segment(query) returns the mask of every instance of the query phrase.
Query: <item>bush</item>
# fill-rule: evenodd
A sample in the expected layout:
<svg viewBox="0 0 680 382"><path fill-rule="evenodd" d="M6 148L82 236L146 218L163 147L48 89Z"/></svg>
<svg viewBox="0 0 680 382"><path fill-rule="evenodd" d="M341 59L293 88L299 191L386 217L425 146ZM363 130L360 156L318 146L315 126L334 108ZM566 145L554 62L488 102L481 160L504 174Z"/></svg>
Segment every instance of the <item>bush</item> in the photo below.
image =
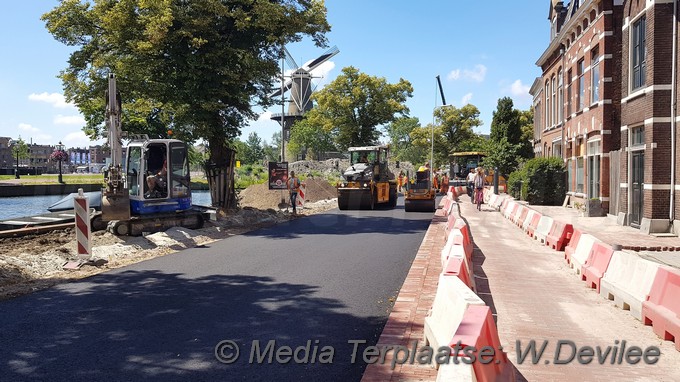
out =
<svg viewBox="0 0 680 382"><path fill-rule="evenodd" d="M526 200L526 193L522 193L522 189L524 184L527 183L526 171L521 169L511 173L508 178L507 182L508 192L511 196L517 199Z"/></svg>
<svg viewBox="0 0 680 382"><path fill-rule="evenodd" d="M561 205L566 192L564 164L560 158L535 158L526 162L522 168L510 174L507 182L509 194L517 199L525 200L534 205Z"/></svg>
<svg viewBox="0 0 680 382"><path fill-rule="evenodd" d="M561 205L563 201L566 191L565 178L565 169L564 164L561 158L535 158L526 162L524 168L526 179L522 187L522 194L526 196L526 201L531 204L540 205Z"/></svg>

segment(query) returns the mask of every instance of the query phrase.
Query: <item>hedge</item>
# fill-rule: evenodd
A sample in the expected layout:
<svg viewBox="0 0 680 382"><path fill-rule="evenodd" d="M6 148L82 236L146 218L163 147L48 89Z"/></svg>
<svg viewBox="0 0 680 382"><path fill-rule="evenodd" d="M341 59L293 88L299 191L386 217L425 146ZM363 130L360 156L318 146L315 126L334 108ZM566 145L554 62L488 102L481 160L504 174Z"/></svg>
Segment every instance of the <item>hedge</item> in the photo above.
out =
<svg viewBox="0 0 680 382"><path fill-rule="evenodd" d="M522 169L511 173L508 179L508 192L514 197L519 199L526 200L529 204L540 205L561 205L563 201L566 191L565 176L565 169L564 164L561 158L533 158L525 163Z"/></svg>

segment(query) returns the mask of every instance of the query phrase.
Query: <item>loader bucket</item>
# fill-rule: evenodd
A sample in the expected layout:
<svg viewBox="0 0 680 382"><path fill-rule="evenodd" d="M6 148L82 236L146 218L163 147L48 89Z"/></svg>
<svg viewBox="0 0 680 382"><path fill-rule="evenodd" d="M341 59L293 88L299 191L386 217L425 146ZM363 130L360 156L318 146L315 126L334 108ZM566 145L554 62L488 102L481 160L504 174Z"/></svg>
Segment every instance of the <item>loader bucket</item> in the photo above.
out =
<svg viewBox="0 0 680 382"><path fill-rule="evenodd" d="M130 220L130 201L127 189L123 189L121 193L110 193L103 191L101 204L102 216L102 221L111 221L118 220L125 221Z"/></svg>

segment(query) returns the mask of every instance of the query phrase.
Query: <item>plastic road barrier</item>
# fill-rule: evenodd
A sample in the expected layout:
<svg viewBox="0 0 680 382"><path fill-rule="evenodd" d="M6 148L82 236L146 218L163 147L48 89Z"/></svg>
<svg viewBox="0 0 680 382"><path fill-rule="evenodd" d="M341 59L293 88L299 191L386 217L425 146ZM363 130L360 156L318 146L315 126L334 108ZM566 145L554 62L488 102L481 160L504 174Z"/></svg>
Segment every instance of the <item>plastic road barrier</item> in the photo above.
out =
<svg viewBox="0 0 680 382"><path fill-rule="evenodd" d="M638 320L642 321L642 303L648 296L660 265L659 264L642 258L636 254L616 250L613 254L606 272L600 282L600 294L603 298L614 301L615 305L629 311Z"/></svg>
<svg viewBox="0 0 680 382"><path fill-rule="evenodd" d="M581 279L591 288L596 289L599 294L600 291L600 281L608 267L613 253L612 247L607 244L600 242L594 244L588 258L582 268Z"/></svg>
<svg viewBox="0 0 680 382"><path fill-rule="evenodd" d="M473 305L484 306L485 304L465 283L458 278L441 275L430 314L425 318L424 329L424 335L425 345L429 345L436 349L442 346L448 345L463 318L468 306Z"/></svg>
<svg viewBox="0 0 680 382"><path fill-rule="evenodd" d="M643 321L645 325L652 325L653 330L656 335L665 340L674 340L676 350L680 351L680 271L676 269L672 269L665 267L659 267L647 300L643 302L642 309Z"/></svg>
<svg viewBox="0 0 680 382"><path fill-rule="evenodd" d="M534 233L534 239L535 239L542 243L546 243L547 236L552 228L554 221L553 217L545 216L545 215L541 217L537 227Z"/></svg>
<svg viewBox="0 0 680 382"><path fill-rule="evenodd" d="M573 232L573 225L559 221L555 220L553 224L551 232L548 235L546 239L546 244L556 251L563 251L566 246L570 240L572 236Z"/></svg>

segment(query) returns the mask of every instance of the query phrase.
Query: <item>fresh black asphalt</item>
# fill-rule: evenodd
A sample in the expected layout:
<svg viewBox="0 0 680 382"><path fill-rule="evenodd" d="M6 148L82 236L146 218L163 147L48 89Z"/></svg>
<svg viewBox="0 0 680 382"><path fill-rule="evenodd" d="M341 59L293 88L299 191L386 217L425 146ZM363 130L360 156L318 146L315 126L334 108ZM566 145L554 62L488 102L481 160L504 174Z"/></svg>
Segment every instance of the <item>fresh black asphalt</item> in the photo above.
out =
<svg viewBox="0 0 680 382"><path fill-rule="evenodd" d="M405 213L401 199L397 208L368 211L334 211L310 216L147 261L33 294L0 303L0 381L27 380L54 381L220 381L243 380L281 381L359 381L366 365L361 359L361 352L366 346L375 344L432 217L432 213ZM271 339L277 348L290 346L304 362L305 346L311 340L306 362L277 363L275 351L271 363L265 349ZM215 347L221 340L233 340L240 348L240 357L231 365L216 360ZM350 363L353 347L350 340L363 340L355 363ZM254 341L259 341L261 351L249 362ZM219 354L229 355L227 348Z"/></svg>

